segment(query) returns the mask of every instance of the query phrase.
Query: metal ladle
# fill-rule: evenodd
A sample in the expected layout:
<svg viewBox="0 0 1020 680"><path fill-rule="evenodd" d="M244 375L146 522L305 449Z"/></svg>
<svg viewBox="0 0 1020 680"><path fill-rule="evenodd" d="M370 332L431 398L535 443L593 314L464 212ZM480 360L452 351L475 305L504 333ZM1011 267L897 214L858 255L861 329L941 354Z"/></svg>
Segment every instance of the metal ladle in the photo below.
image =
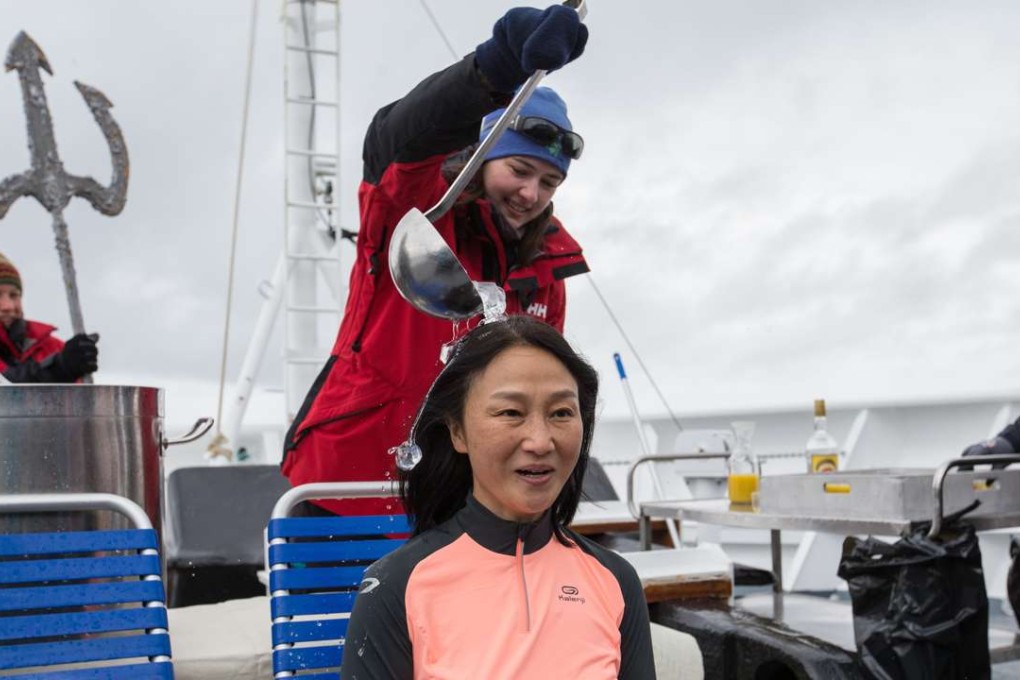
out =
<svg viewBox="0 0 1020 680"><path fill-rule="evenodd" d="M536 70L519 89L489 134L476 150L460 173L436 205L424 212L414 208L404 215L394 230L388 252L389 269L395 285L401 296L417 309L433 316L453 320L467 319L482 313L483 302L473 282L453 251L433 226L436 221L448 212L484 161L486 156L546 74L546 70ZM574 8L583 22L587 12L585 0L567 0L564 5Z"/></svg>

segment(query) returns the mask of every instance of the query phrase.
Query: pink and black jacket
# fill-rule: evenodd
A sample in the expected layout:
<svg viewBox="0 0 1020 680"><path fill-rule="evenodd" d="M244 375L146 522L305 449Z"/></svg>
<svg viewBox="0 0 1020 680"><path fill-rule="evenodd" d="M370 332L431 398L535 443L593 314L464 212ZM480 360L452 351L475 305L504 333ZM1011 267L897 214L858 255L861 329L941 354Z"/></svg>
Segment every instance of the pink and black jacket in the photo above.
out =
<svg viewBox="0 0 1020 680"><path fill-rule="evenodd" d="M555 537L548 511L536 524L519 524L498 518L471 497L464 508L445 523L414 538L368 568L355 603L346 639L341 674L342 679L419 680L557 678L595 680L654 680L655 672L647 605L636 572L622 557L571 531L562 531L574 545L566 546Z"/></svg>

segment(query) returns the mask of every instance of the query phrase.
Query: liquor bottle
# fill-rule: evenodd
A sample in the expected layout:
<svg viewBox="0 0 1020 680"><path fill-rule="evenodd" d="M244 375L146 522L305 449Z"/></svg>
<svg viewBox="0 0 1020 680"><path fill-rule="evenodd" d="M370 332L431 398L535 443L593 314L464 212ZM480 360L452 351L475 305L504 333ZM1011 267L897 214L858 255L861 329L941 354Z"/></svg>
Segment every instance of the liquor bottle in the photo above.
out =
<svg viewBox="0 0 1020 680"><path fill-rule="evenodd" d="M814 402L814 430L807 442L805 450L807 469L808 473L821 473L834 472L838 469L840 449L838 444L827 430L827 421L825 401L817 398Z"/></svg>
<svg viewBox="0 0 1020 680"><path fill-rule="evenodd" d="M752 505L753 495L758 491L760 471L757 457L753 451L750 442L754 432L755 424L749 421L740 421L732 423L735 439L733 450L728 460L728 495L731 504L740 505Z"/></svg>

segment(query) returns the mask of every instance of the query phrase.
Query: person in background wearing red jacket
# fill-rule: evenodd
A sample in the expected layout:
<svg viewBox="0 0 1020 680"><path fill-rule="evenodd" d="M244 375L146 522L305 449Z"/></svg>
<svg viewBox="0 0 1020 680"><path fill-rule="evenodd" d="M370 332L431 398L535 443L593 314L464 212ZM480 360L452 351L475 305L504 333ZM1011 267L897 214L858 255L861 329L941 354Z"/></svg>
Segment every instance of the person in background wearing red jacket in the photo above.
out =
<svg viewBox="0 0 1020 680"><path fill-rule="evenodd" d="M73 337L66 344L53 335L54 326L25 319L22 306L22 282L19 272L7 258L0 254L0 373L6 381L13 383L70 383L98 370L98 350L95 336L80 334Z"/></svg>
<svg viewBox="0 0 1020 680"><path fill-rule="evenodd" d="M285 439L282 470L293 486L309 482L385 480L395 478L394 458L386 452L406 438L415 410L441 367L440 350L458 334L451 322L429 316L407 303L395 288L388 267L389 238L400 219L413 207L424 211L439 201L475 146L487 134L517 88L537 69L556 70L581 55L589 34L573 9L558 5L547 9L513 8L495 24L492 37L459 62L425 79L403 98L378 110L365 137L363 179L359 191L361 223L345 312L331 356L313 384ZM474 281L494 282L506 291L508 314L525 313L562 331L565 314L565 278L589 271L580 247L553 214L552 198L567 176L571 160L579 158L584 141L573 131L564 101L549 88L538 88L490 153L477 176L454 207L434 224ZM354 514L392 514L392 501L380 498L340 501L316 501L298 512Z"/></svg>

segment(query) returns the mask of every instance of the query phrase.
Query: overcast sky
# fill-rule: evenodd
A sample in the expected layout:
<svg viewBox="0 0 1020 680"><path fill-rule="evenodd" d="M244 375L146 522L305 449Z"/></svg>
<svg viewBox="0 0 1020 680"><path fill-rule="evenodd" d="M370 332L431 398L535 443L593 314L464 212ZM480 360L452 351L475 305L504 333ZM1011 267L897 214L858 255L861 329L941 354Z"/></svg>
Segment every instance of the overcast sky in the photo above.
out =
<svg viewBox="0 0 1020 680"><path fill-rule="evenodd" d="M1020 2L840 2L752 0L703 3L652 0L640 3L591 0L591 39L584 58L546 80L564 95L587 149L556 198L557 212L584 247L598 285L675 411L682 413L804 404L820 396L836 403L1020 394L1020 267ZM104 141L72 82L78 79L103 91L112 102L132 157L127 208L115 219L101 216L79 198L66 210L86 325L101 334L101 381L167 385L218 380L231 221L238 152L250 5L246 0L151 2L102 0L0 0L3 48L23 29L46 51L55 75L44 77L65 169L109 182L110 164ZM343 3L341 204L345 227L353 227L362 134L373 112L452 59L418 0L366 0ZM263 2L260 7L227 380L235 379L259 306L258 283L269 277L282 242L283 40L279 2ZM57 324L66 338L70 325L48 214L32 199L21 199L0 223L0 249L22 270L28 316ZM587 279L570 280L567 335L601 369L606 413L627 413L610 356L622 350L644 414L664 411ZM426 0L459 55L472 50L512 1ZM0 75L0 178L28 168L23 109L17 75ZM260 386L281 387L280 323L260 374Z"/></svg>

